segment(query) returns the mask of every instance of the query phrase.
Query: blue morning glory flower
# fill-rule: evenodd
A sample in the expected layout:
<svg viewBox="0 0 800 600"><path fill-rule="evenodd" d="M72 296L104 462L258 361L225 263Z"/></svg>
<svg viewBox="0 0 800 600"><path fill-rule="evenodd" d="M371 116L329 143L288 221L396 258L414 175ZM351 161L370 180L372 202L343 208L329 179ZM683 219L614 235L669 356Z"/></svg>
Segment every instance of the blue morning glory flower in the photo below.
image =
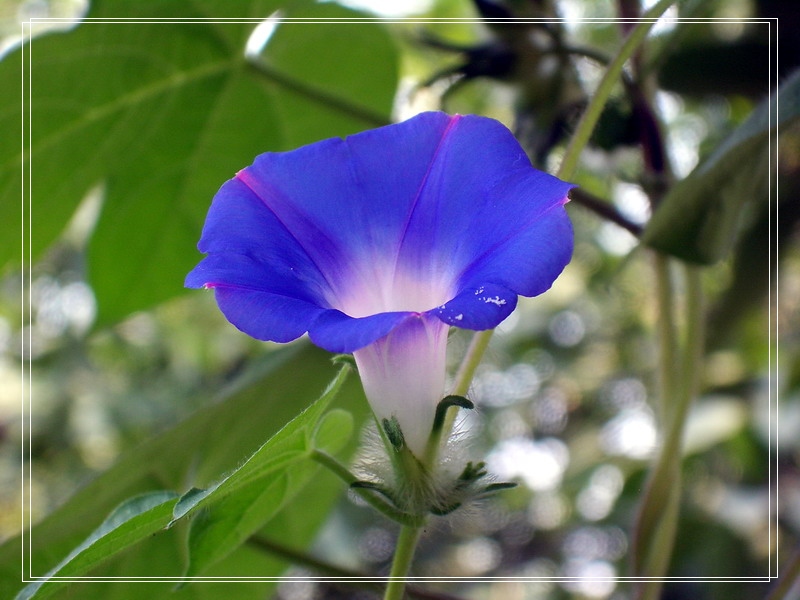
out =
<svg viewBox="0 0 800 600"><path fill-rule="evenodd" d="M514 310L518 295L535 296L547 290L572 257L573 230L564 208L571 185L533 168L518 142L503 124L489 118L428 112L401 123L367 131L342 139L328 139L285 153L264 153L220 188L211 205L198 247L207 256L187 275L186 286L212 288L221 311L233 325L256 339L287 343L308 332L311 341L328 351L354 354L367 397L378 420L396 418L409 448L419 456L425 447L437 404L444 394L446 341L449 326L478 330L494 328Z"/></svg>

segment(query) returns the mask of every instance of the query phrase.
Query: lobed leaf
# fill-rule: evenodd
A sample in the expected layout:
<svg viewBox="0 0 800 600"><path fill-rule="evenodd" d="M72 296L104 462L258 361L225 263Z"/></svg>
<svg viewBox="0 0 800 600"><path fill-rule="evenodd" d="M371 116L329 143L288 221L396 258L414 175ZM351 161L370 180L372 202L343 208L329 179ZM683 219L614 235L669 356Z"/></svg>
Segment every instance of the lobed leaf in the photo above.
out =
<svg viewBox="0 0 800 600"><path fill-rule="evenodd" d="M363 14L337 6L275 0L253 0L235 4L218 0L94 0L85 21L69 32L41 36L0 60L0 88L20 90L20 64L25 68L25 95L5 94L0 99L0 128L18 132L24 117L22 149L19 136L3 136L0 141L0 221L18 222L21 197L31 226L30 251L34 260L54 242L88 191L103 182L105 194L103 207L89 247L90 280L98 300L99 324L106 324L183 292L183 277L200 258L195 248L211 198L222 183L264 151L286 150L314 140L357 132L389 118L397 82L397 51L381 24L351 21ZM245 45L257 22L222 22L191 20L225 17L267 17L281 8L294 17L348 17L351 22L282 23L258 61L245 57ZM0 266L18 259L22 245L17 234L0 238ZM141 22L140 17L188 20Z"/></svg>

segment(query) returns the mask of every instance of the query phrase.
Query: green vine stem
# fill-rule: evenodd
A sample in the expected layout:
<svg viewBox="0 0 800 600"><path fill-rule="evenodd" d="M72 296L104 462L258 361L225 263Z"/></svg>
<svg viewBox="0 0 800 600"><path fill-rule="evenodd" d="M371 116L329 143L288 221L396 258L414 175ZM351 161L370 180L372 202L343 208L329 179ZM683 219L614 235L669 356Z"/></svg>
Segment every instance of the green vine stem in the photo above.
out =
<svg viewBox="0 0 800 600"><path fill-rule="evenodd" d="M669 269L669 259L659 254L655 259L656 280L658 291L660 348L659 373L660 385L659 414L663 430L663 438L648 479L635 526L632 552L634 576L643 578L638 583L635 597L641 600L656 600L659 596L672 554L680 504L683 433L690 406L698 388L704 347L704 305L700 268L683 264L681 272L686 284L685 319L682 344L678 335L674 317L675 295Z"/></svg>
<svg viewBox="0 0 800 600"><path fill-rule="evenodd" d="M457 371L451 393L452 395L466 397L472 380L486 350L488 346L494 330L484 330L475 333ZM434 465L440 448L442 439L448 439L451 433L458 408L454 406L447 410L444 424L431 438L426 449L425 464Z"/></svg>
<svg viewBox="0 0 800 600"><path fill-rule="evenodd" d="M379 594L386 587L383 583L365 573L348 569L326 562L308 554L289 547L259 534L256 534L247 539L247 543L254 548L308 569L327 578L324 581L335 586L341 586L347 591L351 591L350 586ZM421 600L462 600L458 597L440 592L431 591L410 585L406 587L406 593L409 597ZM344 588L345 583L348 587Z"/></svg>
<svg viewBox="0 0 800 600"><path fill-rule="evenodd" d="M410 526L403 526L400 531L396 546L391 569L384 596L384 600L402 600L404 596L406 581L411 565L418 540L422 531L422 527Z"/></svg>
<svg viewBox="0 0 800 600"><path fill-rule="evenodd" d="M572 177L577 167L581 152L585 148L616 83L620 80L624 64L630 59L642 43L657 19L673 4L676 0L661 0L647 11L643 16L641 20L629 33L618 52L609 64L590 102L582 116L565 153L557 173L560 178L567 179Z"/></svg>

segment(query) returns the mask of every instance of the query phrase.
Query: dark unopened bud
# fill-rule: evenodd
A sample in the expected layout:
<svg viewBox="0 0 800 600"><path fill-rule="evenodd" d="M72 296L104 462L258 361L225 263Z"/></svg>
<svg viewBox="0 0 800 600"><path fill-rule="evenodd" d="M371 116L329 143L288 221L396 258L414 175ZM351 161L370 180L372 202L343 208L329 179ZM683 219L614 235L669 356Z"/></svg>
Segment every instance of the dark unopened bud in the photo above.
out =
<svg viewBox="0 0 800 600"><path fill-rule="evenodd" d="M391 419L382 419L382 425L387 438L395 450L399 452L405 446L405 442L403 434L398 421L396 417L392 416Z"/></svg>

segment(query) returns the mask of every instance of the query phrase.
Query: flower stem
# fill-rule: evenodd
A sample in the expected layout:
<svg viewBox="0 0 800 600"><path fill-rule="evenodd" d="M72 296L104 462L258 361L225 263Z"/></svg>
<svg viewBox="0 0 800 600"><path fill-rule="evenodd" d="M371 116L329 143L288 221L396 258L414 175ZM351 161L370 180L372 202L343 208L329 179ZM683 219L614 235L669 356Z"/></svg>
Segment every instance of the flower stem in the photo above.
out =
<svg viewBox="0 0 800 600"><path fill-rule="evenodd" d="M394 557L387 585L384 596L384 600L401 600L403 599L407 576L410 569L417 542L421 533L421 527L403 526L400 531L396 546Z"/></svg>
<svg viewBox="0 0 800 600"><path fill-rule="evenodd" d="M406 578L410 569L416 545L424 523L424 518L402 512L367 489L351 488L363 499L383 514L401 525L389 578L385 592L384 600L402 600L406 584ZM360 480L353 474L343 465L326 453L315 449L311 455L312 459L325 467L351 486Z"/></svg>
<svg viewBox="0 0 800 600"><path fill-rule="evenodd" d="M451 392L453 395L464 396L466 395L476 370L482 359L483 355L487 349L494 330L477 331L471 341L467 351L456 375L454 384Z"/></svg>
<svg viewBox="0 0 800 600"><path fill-rule="evenodd" d="M556 175L563 179L570 179L576 170L581 152L587 144L614 86L620 78L624 64L634 53L641 44L657 19L673 4L675 0L661 0L643 15L642 20L634 27L626 38L619 51L608 66L596 90L573 135Z"/></svg>
<svg viewBox="0 0 800 600"><path fill-rule="evenodd" d="M335 586L341 586L344 591L351 592L350 586L377 593L385 589L384 585L375 578L370 577L367 573L352 570L329 563L258 534L255 534L247 539L248 544L257 549L306 568L327 578L326 583ZM407 585L405 591L409 597L421 600L460 600L458 597L448 594L426 590L415 586Z"/></svg>

